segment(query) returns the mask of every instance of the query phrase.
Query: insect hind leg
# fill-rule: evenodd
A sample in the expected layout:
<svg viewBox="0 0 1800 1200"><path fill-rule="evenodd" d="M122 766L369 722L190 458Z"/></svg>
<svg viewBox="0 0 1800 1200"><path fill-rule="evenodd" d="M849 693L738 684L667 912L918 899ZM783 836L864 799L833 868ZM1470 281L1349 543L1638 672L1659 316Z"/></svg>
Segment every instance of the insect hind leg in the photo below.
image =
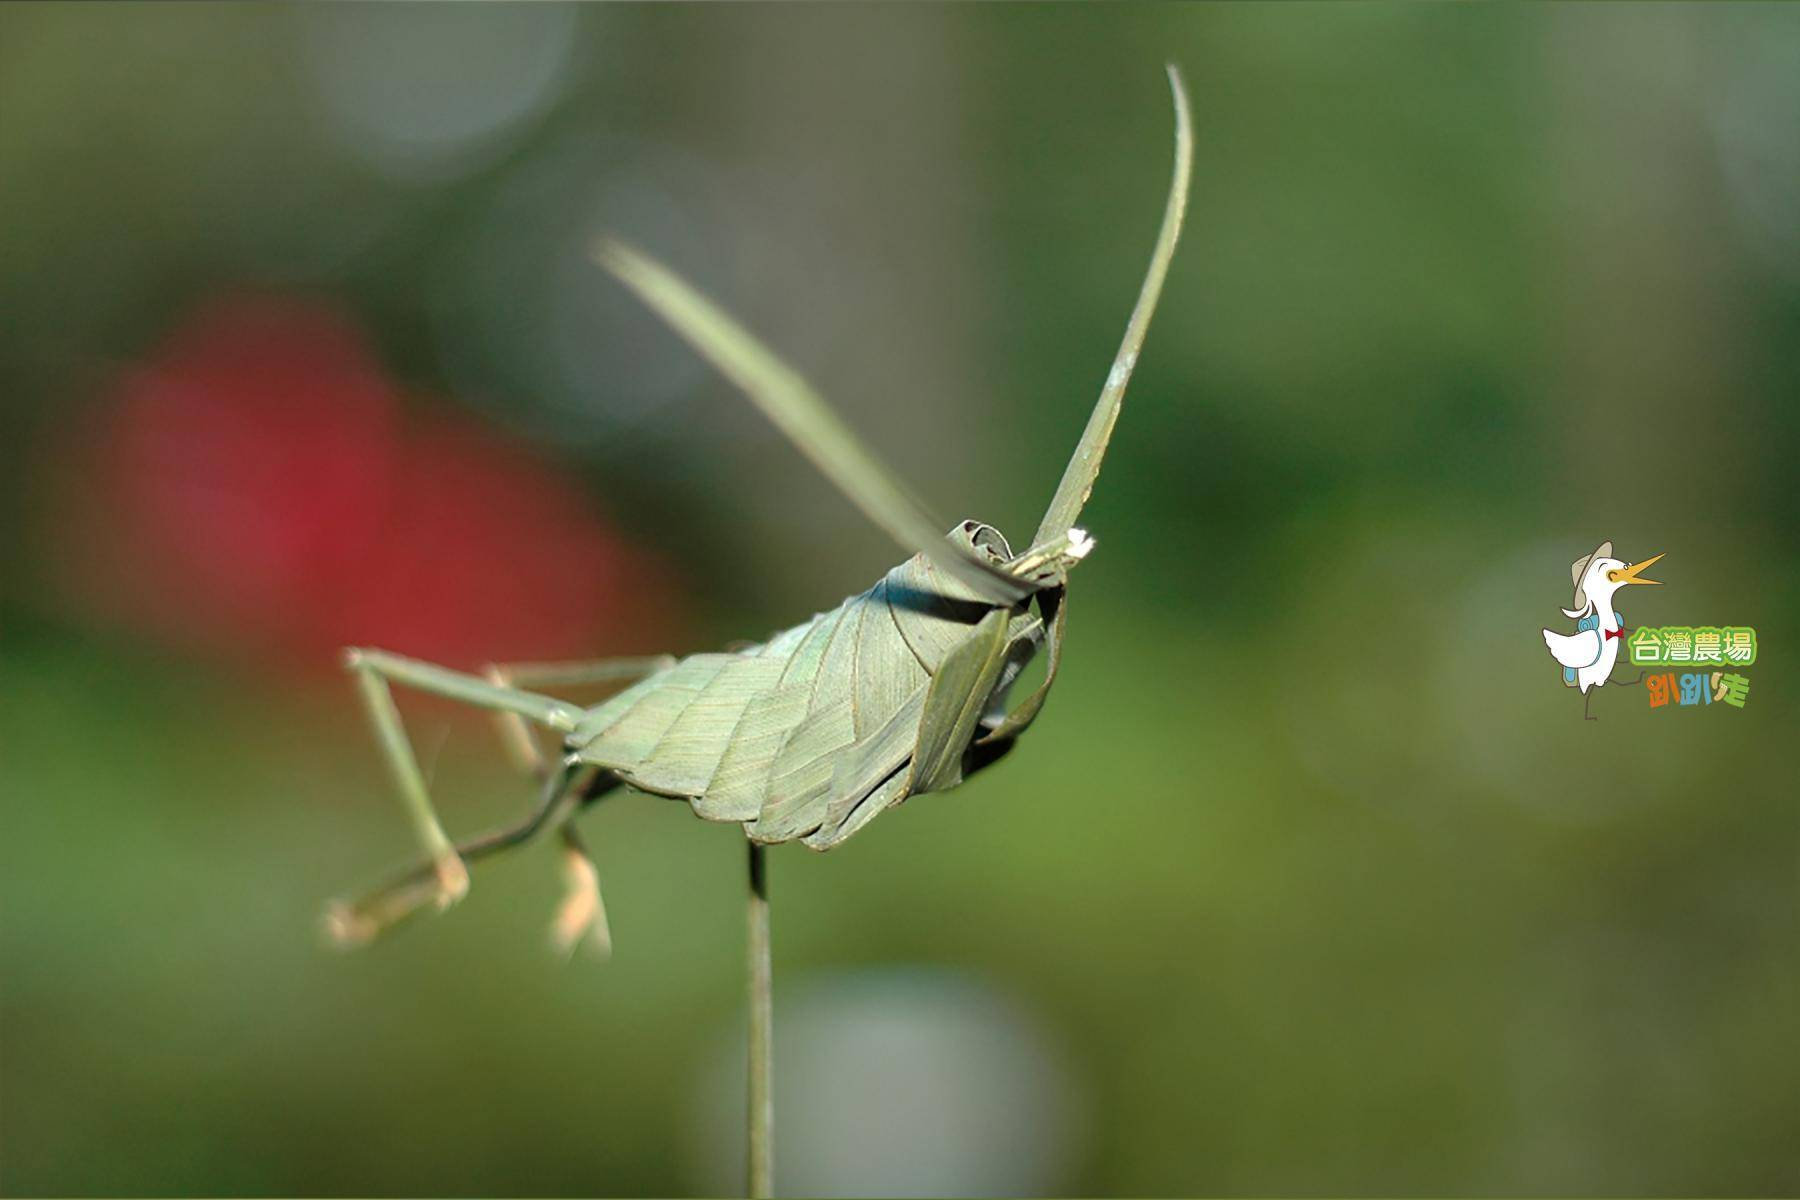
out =
<svg viewBox="0 0 1800 1200"><path fill-rule="evenodd" d="M438 893L435 862L427 862L406 871L355 900L332 902L324 915L324 932L334 944L346 948L364 945L382 933L435 903ZM453 847L461 861L470 864L530 841L548 826L557 825L567 831L566 821L574 808L618 786L618 780L605 771L584 780L591 768L570 764L546 782L538 803L524 821L479 835Z"/></svg>
<svg viewBox="0 0 1800 1200"><path fill-rule="evenodd" d="M461 853L445 832L430 799L427 787L389 686L396 683L421 691L504 713L511 713L563 731L573 728L581 710L565 702L378 650L350 649L345 656L346 666L355 676L371 722L408 815L431 862L436 891L428 896L441 909L457 902L467 891L470 880Z"/></svg>

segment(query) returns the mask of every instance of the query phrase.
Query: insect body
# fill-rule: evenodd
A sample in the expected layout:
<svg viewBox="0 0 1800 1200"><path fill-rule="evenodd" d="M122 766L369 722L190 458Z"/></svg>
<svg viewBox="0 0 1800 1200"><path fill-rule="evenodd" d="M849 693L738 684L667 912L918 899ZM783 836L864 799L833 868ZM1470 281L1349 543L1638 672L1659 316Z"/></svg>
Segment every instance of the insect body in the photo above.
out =
<svg viewBox="0 0 1800 1200"><path fill-rule="evenodd" d="M1009 744L1030 718L1008 723L999 707L1008 685L1044 640L1045 624L1027 605L997 606L940 572L923 553L896 567L872 588L758 646L733 654L698 654L655 674L586 713L567 739L573 757L603 769L639 790L688 799L697 814L709 820L743 822L751 840L772 844L798 838L817 850L830 848L909 795L952 787L963 779L965 759ZM1012 558L996 529L970 521L952 533L952 542L1002 565Z"/></svg>
<svg viewBox="0 0 1800 1200"><path fill-rule="evenodd" d="M554 928L559 943L609 942L595 870L569 819L580 807L621 786L686 800L703 819L741 823L753 844L799 841L829 850L911 795L946 790L1005 753L1038 713L1060 662L1068 574L1094 544L1075 523L1091 491L1181 228L1191 161L1190 119L1179 76L1171 69L1177 129L1174 177L1152 260L1120 349L1091 417L1029 548L1016 555L996 528L965 520L946 537L799 375L685 282L644 254L606 238L594 255L748 396L851 500L913 555L860 595L747 649L686 657L492 667L482 678L368 649L346 655L430 862L355 903L333 906L327 926L341 942L359 942L420 908L456 901L468 887L465 864L554 828L563 839L569 891ZM523 824L458 846L442 831L389 689L396 683L494 710L519 759L544 781L540 804ZM589 708L536 689L630 680L625 689ZM1009 711L1007 698L1021 671L1040 650L1049 656L1043 684ZM556 755L545 755L529 726L550 730L560 739Z"/></svg>

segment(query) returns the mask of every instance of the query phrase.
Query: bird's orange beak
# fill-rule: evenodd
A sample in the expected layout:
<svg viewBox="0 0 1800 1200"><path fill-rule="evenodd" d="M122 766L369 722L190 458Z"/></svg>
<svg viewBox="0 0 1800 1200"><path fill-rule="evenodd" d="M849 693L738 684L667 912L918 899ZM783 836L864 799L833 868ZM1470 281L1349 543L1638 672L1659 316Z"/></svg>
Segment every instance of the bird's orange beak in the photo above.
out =
<svg viewBox="0 0 1800 1200"><path fill-rule="evenodd" d="M1635 584L1660 585L1661 581L1638 577L1639 573L1654 564L1665 555L1659 554L1621 569L1615 569L1608 572L1608 579L1612 582L1620 584Z"/></svg>

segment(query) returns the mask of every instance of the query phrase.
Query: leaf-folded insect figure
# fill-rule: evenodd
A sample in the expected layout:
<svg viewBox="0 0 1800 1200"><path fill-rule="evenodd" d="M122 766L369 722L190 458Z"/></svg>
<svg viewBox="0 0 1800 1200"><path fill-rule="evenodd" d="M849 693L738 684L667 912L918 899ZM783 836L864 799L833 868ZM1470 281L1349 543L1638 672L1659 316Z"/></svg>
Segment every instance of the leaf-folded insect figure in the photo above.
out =
<svg viewBox="0 0 1800 1200"><path fill-rule="evenodd" d="M1093 487L1177 241L1185 208L1192 153L1189 108L1178 72L1169 70L1177 123L1174 175L1155 248L1124 338L1088 424L1028 548L1016 555L996 528L966 519L946 536L797 373L669 269L617 240L601 239L594 256L738 387L856 505L912 555L867 590L759 644L727 653L559 664L496 665L477 677L377 650L351 649L345 656L429 861L365 897L329 908L326 927L341 944L360 944L413 912L454 903L468 888L467 864L554 829L562 840L567 892L552 929L559 946L611 948L597 872L570 819L583 807L622 787L687 801L706 820L740 823L750 839L749 974L749 1192L766 1197L772 1189L771 988L764 845L797 840L816 850L829 850L911 795L950 789L1006 752L1037 716L1058 671L1065 626L1067 577L1094 544L1075 523ZM456 845L441 827L392 694L395 683L494 711L517 758L543 782L539 804L523 823ZM629 685L595 706L556 699L548 690L610 682ZM1038 653L1047 653L1046 678L1029 696L1009 707L1010 689ZM532 725L555 735L559 752L546 755Z"/></svg>
<svg viewBox="0 0 1800 1200"><path fill-rule="evenodd" d="M1079 444L1028 547L1016 553L994 527L969 519L945 535L795 371L670 270L620 241L605 238L593 248L597 259L740 389L866 515L912 555L865 591L751 648L685 657L497 666L478 677L367 648L346 653L403 801L428 856L427 863L357 901L332 906L327 927L341 943L360 943L413 912L454 903L469 886L465 865L551 830L562 838L569 889L553 930L562 946L610 944L596 871L570 820L577 811L621 786L686 801L705 820L739 823L756 846L797 840L816 850L831 849L910 796L950 789L1006 752L1037 716L1057 672L1065 626L1067 577L1094 544L1075 523L1094 484L1181 229L1192 154L1189 112L1179 74L1170 70L1177 122L1174 174L1154 252L1125 336ZM543 782L536 808L522 824L455 845L439 823L390 689L395 684L495 711L512 750ZM629 685L592 707L557 699L549 691L612 681ZM1045 679L1031 694L1009 707L1009 689L1040 651L1048 655ZM559 750L545 754L532 725L553 733Z"/></svg>

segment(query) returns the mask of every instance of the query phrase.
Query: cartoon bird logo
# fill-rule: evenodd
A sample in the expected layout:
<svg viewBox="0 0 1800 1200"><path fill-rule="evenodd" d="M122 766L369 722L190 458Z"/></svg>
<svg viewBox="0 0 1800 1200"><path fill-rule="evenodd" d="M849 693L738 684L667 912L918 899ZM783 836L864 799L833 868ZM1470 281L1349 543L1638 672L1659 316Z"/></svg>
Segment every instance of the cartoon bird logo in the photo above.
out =
<svg viewBox="0 0 1800 1200"><path fill-rule="evenodd" d="M1584 696L1584 719L1597 720L1589 711L1591 689L1611 682L1625 687L1642 682L1643 672L1632 680L1612 680L1610 676L1624 641L1625 629L1612 601L1619 588L1633 584L1656 585L1662 582L1641 577L1640 573L1661 559L1662 553L1630 565L1614 557L1612 543L1608 540L1571 566L1574 608L1561 610L1577 622L1575 634L1565 635L1543 628L1542 634L1550 654L1562 665L1564 686L1579 687Z"/></svg>

